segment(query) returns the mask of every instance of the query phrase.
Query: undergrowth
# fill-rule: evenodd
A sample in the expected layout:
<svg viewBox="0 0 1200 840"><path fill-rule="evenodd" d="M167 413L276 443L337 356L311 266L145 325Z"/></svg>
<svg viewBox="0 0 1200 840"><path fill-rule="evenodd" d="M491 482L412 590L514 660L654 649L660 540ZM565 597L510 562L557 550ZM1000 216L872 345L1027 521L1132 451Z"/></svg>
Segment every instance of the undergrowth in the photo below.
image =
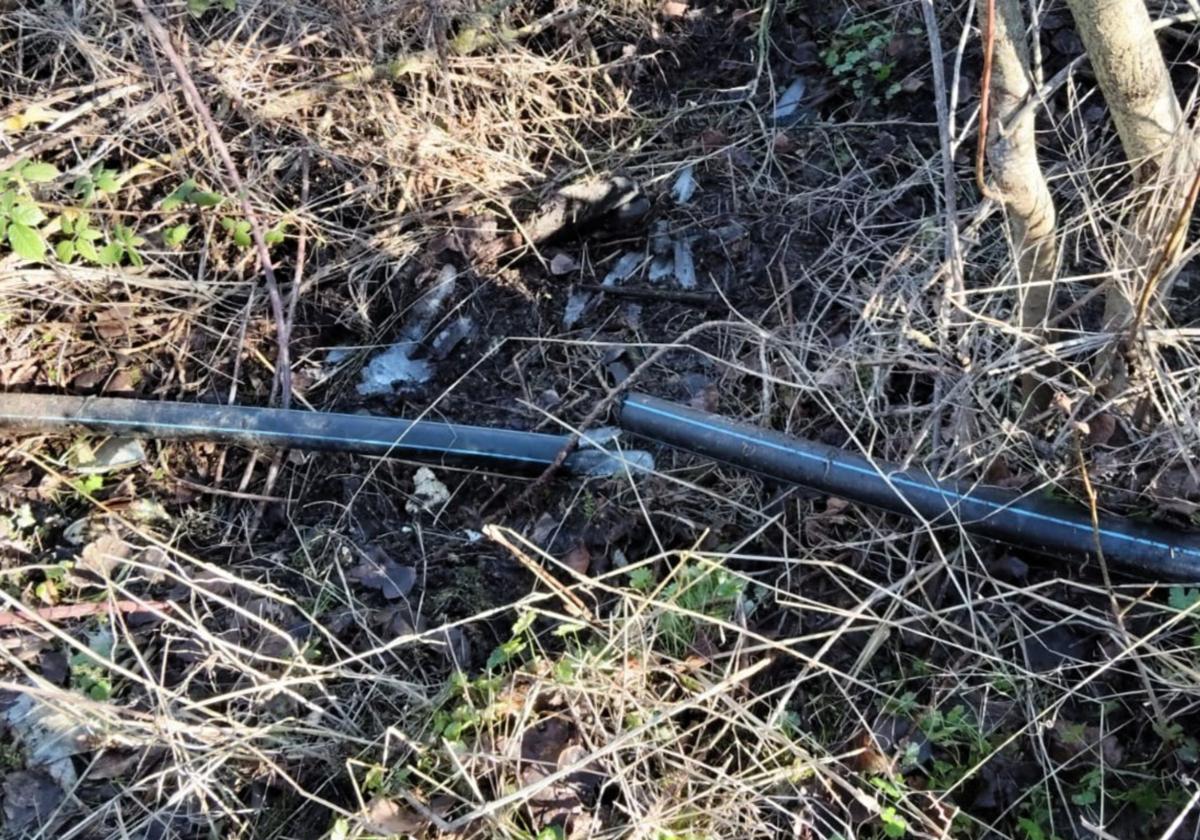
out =
<svg viewBox="0 0 1200 840"><path fill-rule="evenodd" d="M225 403L282 404L279 345L287 346L294 408L378 411L562 432L602 400L614 371L639 370L638 388L878 458L1076 502L1083 497L1075 446L1081 445L1103 508L1184 526L1197 518L1194 326L1157 327L1138 393L1105 398L1088 379L1087 363L1109 343L1086 299L1109 254L1092 236L1117 224L1108 137L1086 121L1090 79L1070 74L1044 130L1064 193L1063 324L1051 342L1030 343L1008 324L1016 296L1011 254L993 204L974 195L955 154L970 146L975 101L966 74L949 80L956 93L948 196L920 6L744 4L331 3L190 0L152 4L220 129L212 137L135 7L125 3L21 5L5 13L0 151L0 373L3 388ZM252 451L192 441L149 441L125 463L111 461L124 439L21 437L0 460L0 768L6 822L32 837L471 837L808 838L1180 836L1196 827L1200 589L1102 578L1082 562L1038 559L964 537L954 524L913 523L662 451L654 475L555 480L518 500L527 482L435 467L445 500L430 507L411 465L386 459ZM563 183L620 172L643 185L656 218L643 226L530 245L521 228ZM429 386L370 400L356 390L364 363L405 331L408 317L442 276L457 285L421 341L468 322ZM696 250L704 306L646 300L659 237ZM560 325L570 291L597 288L631 251L644 300L602 300L571 330ZM1023 418L1014 380L1053 363L1058 400L1041 417ZM967 68L976 58L964 4L937 3L941 43ZM1148 394L1163 422L1141 429L1124 408ZM254 236L260 231L281 299L277 316ZM774 118L786 90L803 91L788 122ZM968 291L960 308L944 290L958 271ZM223 143L245 188L230 178Z"/></svg>

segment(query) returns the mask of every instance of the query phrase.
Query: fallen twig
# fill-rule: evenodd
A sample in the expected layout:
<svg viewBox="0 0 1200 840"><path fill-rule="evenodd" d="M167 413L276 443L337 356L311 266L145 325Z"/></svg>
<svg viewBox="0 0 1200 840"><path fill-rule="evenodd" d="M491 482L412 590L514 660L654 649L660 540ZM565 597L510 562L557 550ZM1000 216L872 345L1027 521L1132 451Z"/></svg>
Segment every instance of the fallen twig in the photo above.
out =
<svg viewBox="0 0 1200 840"><path fill-rule="evenodd" d="M493 524L483 526L483 534L504 548L524 567L561 598L566 608L573 616L594 624L596 620L594 615L581 599L555 578L510 539L503 529Z"/></svg>
<svg viewBox="0 0 1200 840"><path fill-rule="evenodd" d="M584 418L550 465L523 491L516 501L517 506L527 501L559 472L568 457L577 450L582 436L601 417L606 413L614 402L621 396L653 365L668 352L679 348L680 344L706 329L723 326L732 327L744 327L745 323L720 320L705 322L687 330L672 342L659 347L646 359L637 365L625 380L616 384L604 397L600 399Z"/></svg>
<svg viewBox="0 0 1200 840"><path fill-rule="evenodd" d="M99 602L53 606L34 609L30 608L28 614L12 610L0 612L0 629L37 623L39 619L52 622L88 617L113 611L123 613L144 612L167 609L171 602L158 601L144 602L129 600Z"/></svg>
<svg viewBox="0 0 1200 840"><path fill-rule="evenodd" d="M578 288L615 297L673 302L707 309L724 311L728 309L728 305L716 295L708 292L697 292L673 289L662 289L644 286L605 286L601 284L579 284Z"/></svg>

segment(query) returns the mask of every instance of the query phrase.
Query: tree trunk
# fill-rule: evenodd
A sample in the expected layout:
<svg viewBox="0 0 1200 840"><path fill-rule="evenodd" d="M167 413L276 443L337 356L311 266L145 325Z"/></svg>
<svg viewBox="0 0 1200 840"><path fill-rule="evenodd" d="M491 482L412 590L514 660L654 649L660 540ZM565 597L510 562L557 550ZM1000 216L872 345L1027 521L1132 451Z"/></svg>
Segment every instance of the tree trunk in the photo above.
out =
<svg viewBox="0 0 1200 840"><path fill-rule="evenodd" d="M1116 268L1117 278L1106 294L1104 330L1119 333L1129 326L1133 313L1133 302L1148 279L1149 270L1162 239L1178 215L1190 178L1200 157L1188 132L1144 0L1067 0L1132 170L1138 195L1132 205L1131 221L1119 235ZM1122 390L1126 375L1120 340L1114 340L1096 372L1111 374L1111 391Z"/></svg>
<svg viewBox="0 0 1200 840"><path fill-rule="evenodd" d="M1018 324L1032 342L1041 337L1050 306L1057 260L1055 207L1037 156L1033 108L1021 108L1032 91L1029 51L1019 0L995 0L993 65L990 89L991 104L986 142L987 157L993 179L991 188L1003 202L1016 259L1018 286ZM1049 389L1039 386L1037 376L1031 372L1021 377L1026 412L1038 412L1049 403ZM986 1L978 4L981 28L986 27Z"/></svg>
<svg viewBox="0 0 1200 840"><path fill-rule="evenodd" d="M1160 156L1170 147L1182 124L1181 108L1172 88L1166 65L1159 47L1144 0L1068 0L1080 36L1130 163L1141 184L1149 180Z"/></svg>

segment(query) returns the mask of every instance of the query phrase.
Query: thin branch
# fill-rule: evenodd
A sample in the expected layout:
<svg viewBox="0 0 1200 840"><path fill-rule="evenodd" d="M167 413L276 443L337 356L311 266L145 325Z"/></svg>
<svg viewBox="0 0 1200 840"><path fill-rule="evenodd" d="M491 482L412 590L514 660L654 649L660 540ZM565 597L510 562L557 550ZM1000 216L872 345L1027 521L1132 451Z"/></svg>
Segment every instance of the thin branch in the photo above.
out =
<svg viewBox="0 0 1200 840"><path fill-rule="evenodd" d="M164 26L148 8L144 0L133 0L147 29L158 44L175 71L191 108L200 119L223 163L229 178L235 188L242 212L250 225L256 252L263 273L276 327L278 344L276 370L281 391L282 404L286 407L291 400L291 368L283 303L266 243L262 225L250 202L248 192L226 144L220 134L220 130Z"/></svg>
<svg viewBox="0 0 1200 840"><path fill-rule="evenodd" d="M11 610L0 612L0 629L35 624L40 620L51 622L90 617L95 615L107 613L111 610L123 613L161 611L171 606L170 602L157 601L145 602L130 600L119 600L112 602L94 602L29 609L28 613Z"/></svg>
<svg viewBox="0 0 1200 840"><path fill-rule="evenodd" d="M982 33L983 43L983 65L981 81L978 137L975 160L975 171L977 187L982 196L987 196L985 169L985 153L987 145L989 113L995 32L995 0L984 0L986 7L984 29Z"/></svg>

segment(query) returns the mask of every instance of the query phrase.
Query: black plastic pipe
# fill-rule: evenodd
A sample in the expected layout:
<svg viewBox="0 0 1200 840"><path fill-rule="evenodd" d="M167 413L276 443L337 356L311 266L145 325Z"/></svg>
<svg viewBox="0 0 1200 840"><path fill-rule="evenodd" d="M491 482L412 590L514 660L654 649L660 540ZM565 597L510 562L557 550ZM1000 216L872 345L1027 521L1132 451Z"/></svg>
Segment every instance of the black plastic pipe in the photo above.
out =
<svg viewBox="0 0 1200 840"><path fill-rule="evenodd" d="M1055 556L1094 557L1097 538L1108 563L1150 578L1200 581L1200 536L1102 515L1096 530L1088 512L1081 508L995 488L937 479L921 468L901 469L840 450L644 395L627 396L620 411L620 426L651 440L902 515L920 518L931 526L950 527ZM569 439L565 436L365 415L137 400L0 393L0 428L14 432L51 433L93 431L163 439L216 440L253 447L276 447L349 452L509 471L539 472L552 463ZM621 456L595 449L574 452L564 465L568 472L592 475L600 464Z"/></svg>
<svg viewBox="0 0 1200 840"><path fill-rule="evenodd" d="M1200 580L1200 537L1111 516L1101 516L1096 530L1087 509L995 488L936 479L924 469L902 469L807 440L800 439L644 395L631 395L624 400L619 425L637 435L787 482L797 484L888 511L922 519L931 526L960 527L967 532L1057 557L1093 558L1098 541L1107 564L1153 579Z"/></svg>
<svg viewBox="0 0 1200 840"><path fill-rule="evenodd" d="M254 448L273 447L350 452L453 465L474 466L506 471L541 472L551 463L569 439L565 436L453 424L439 421L413 421L379 416L142 400L0 393L0 428L20 432L51 433L86 430L158 439L219 440ZM589 473L598 460L618 457L593 449L577 451L564 465L568 471Z"/></svg>

